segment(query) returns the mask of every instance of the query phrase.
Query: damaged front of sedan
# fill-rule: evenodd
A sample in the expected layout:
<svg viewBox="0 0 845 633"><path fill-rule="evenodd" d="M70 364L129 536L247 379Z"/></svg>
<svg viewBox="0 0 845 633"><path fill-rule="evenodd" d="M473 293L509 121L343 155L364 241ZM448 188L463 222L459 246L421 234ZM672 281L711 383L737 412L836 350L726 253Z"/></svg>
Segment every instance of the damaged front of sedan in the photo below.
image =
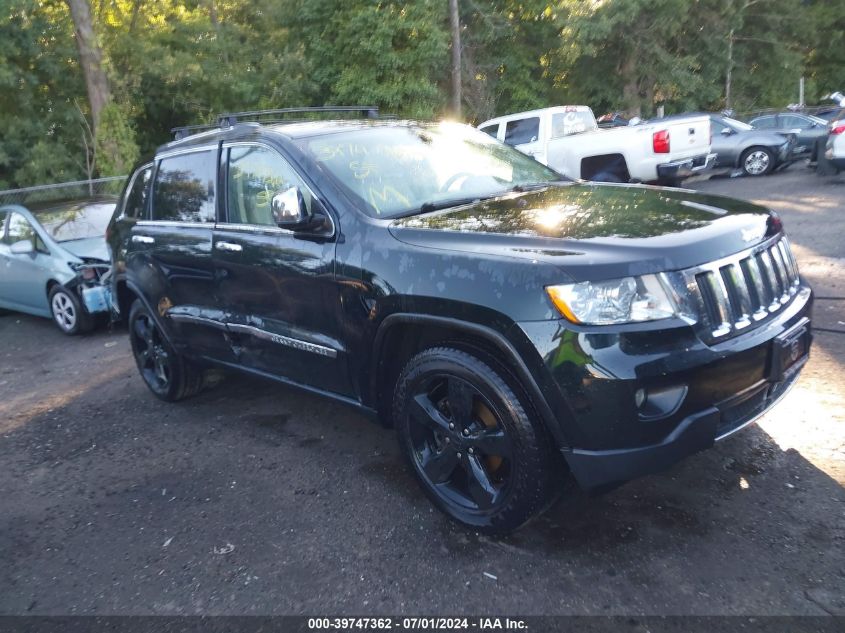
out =
<svg viewBox="0 0 845 633"><path fill-rule="evenodd" d="M74 335L90 331L99 319L108 319L112 309L109 279L111 275L110 257L105 239L105 230L116 203L109 199L90 199L92 200L28 205L11 205L0 207L0 308L51 318L64 334Z"/></svg>

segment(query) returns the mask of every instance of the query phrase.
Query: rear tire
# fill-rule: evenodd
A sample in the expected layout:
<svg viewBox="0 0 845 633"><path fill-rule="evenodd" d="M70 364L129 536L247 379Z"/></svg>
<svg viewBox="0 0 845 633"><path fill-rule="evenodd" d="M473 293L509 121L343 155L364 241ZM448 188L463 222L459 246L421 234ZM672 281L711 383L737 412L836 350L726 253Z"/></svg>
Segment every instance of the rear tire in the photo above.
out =
<svg viewBox="0 0 845 633"><path fill-rule="evenodd" d="M71 291L57 283L50 290L48 297L53 321L61 332L69 336L73 336L91 331L94 324L93 320L81 304L78 297Z"/></svg>
<svg viewBox="0 0 845 633"><path fill-rule="evenodd" d="M541 422L533 418L502 376L475 355L448 347L426 349L409 361L397 381L393 403L393 418L401 449L424 491L433 503L450 518L472 529L489 534L503 534L515 530L547 509L565 483L551 439Z"/></svg>
<svg viewBox="0 0 845 633"><path fill-rule="evenodd" d="M170 402L178 401L196 395L203 388L203 370L174 350L162 333L155 318L140 300L136 299L129 310L128 328L133 355L140 373L150 391L162 400Z"/></svg>

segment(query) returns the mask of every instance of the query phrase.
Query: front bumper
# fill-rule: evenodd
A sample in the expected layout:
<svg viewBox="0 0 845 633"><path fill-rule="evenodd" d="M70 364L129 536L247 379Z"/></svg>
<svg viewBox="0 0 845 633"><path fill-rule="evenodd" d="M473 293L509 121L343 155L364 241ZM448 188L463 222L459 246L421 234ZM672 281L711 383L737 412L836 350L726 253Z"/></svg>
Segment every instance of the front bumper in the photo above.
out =
<svg viewBox="0 0 845 633"><path fill-rule="evenodd" d="M677 180L692 177L712 168L715 163L717 156L714 152L708 154L663 164L657 166L657 171L659 179L672 180Z"/></svg>
<svg viewBox="0 0 845 633"><path fill-rule="evenodd" d="M684 458L713 446L714 442L725 438L754 422L780 401L794 384L807 358L806 356L783 381L775 383L762 381L732 398L684 418L671 434L658 444L628 449L605 451L588 451L576 449L564 452L564 456L575 478L583 488L598 490L616 485L637 477L662 471Z"/></svg>
<svg viewBox="0 0 845 633"><path fill-rule="evenodd" d="M647 330L639 326L616 332L573 331L573 326L557 323L557 330L537 323L519 324L540 354L554 387L542 388L559 422L566 442L561 445L562 453L581 488L592 490L607 489L631 479L663 470L685 457L712 446L714 442L743 428L771 408L791 388L808 356L801 352L786 372L772 371L783 352L777 342L802 329L806 331L806 352L809 348L812 291L802 285L793 299L777 316L739 336L716 343L707 344L689 327ZM646 390L646 404L637 408L636 391ZM653 394L656 407L648 411Z"/></svg>

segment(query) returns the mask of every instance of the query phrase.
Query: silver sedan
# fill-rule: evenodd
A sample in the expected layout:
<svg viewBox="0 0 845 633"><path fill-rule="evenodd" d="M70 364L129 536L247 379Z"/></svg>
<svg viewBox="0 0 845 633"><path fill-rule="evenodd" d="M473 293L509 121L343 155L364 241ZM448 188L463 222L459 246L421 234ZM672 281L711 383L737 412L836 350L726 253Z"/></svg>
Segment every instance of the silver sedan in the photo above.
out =
<svg viewBox="0 0 845 633"><path fill-rule="evenodd" d="M115 206L114 201L90 201L83 203L68 203L48 206L37 209L14 205L0 207L0 309L16 311L51 318L63 333L72 335L88 331L94 326L95 315L108 314L111 306L107 281L110 269L109 256L104 233Z"/></svg>

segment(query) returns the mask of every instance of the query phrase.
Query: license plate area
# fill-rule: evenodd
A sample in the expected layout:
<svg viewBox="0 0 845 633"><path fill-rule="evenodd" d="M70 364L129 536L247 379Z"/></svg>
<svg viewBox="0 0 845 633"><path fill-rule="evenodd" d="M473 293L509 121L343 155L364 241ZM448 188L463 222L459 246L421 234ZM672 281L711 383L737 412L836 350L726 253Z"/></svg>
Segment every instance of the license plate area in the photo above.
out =
<svg viewBox="0 0 845 633"><path fill-rule="evenodd" d="M787 331L778 336L773 340L767 377L771 382L781 382L789 373L801 366L808 356L811 342L810 323L809 319L805 318Z"/></svg>

